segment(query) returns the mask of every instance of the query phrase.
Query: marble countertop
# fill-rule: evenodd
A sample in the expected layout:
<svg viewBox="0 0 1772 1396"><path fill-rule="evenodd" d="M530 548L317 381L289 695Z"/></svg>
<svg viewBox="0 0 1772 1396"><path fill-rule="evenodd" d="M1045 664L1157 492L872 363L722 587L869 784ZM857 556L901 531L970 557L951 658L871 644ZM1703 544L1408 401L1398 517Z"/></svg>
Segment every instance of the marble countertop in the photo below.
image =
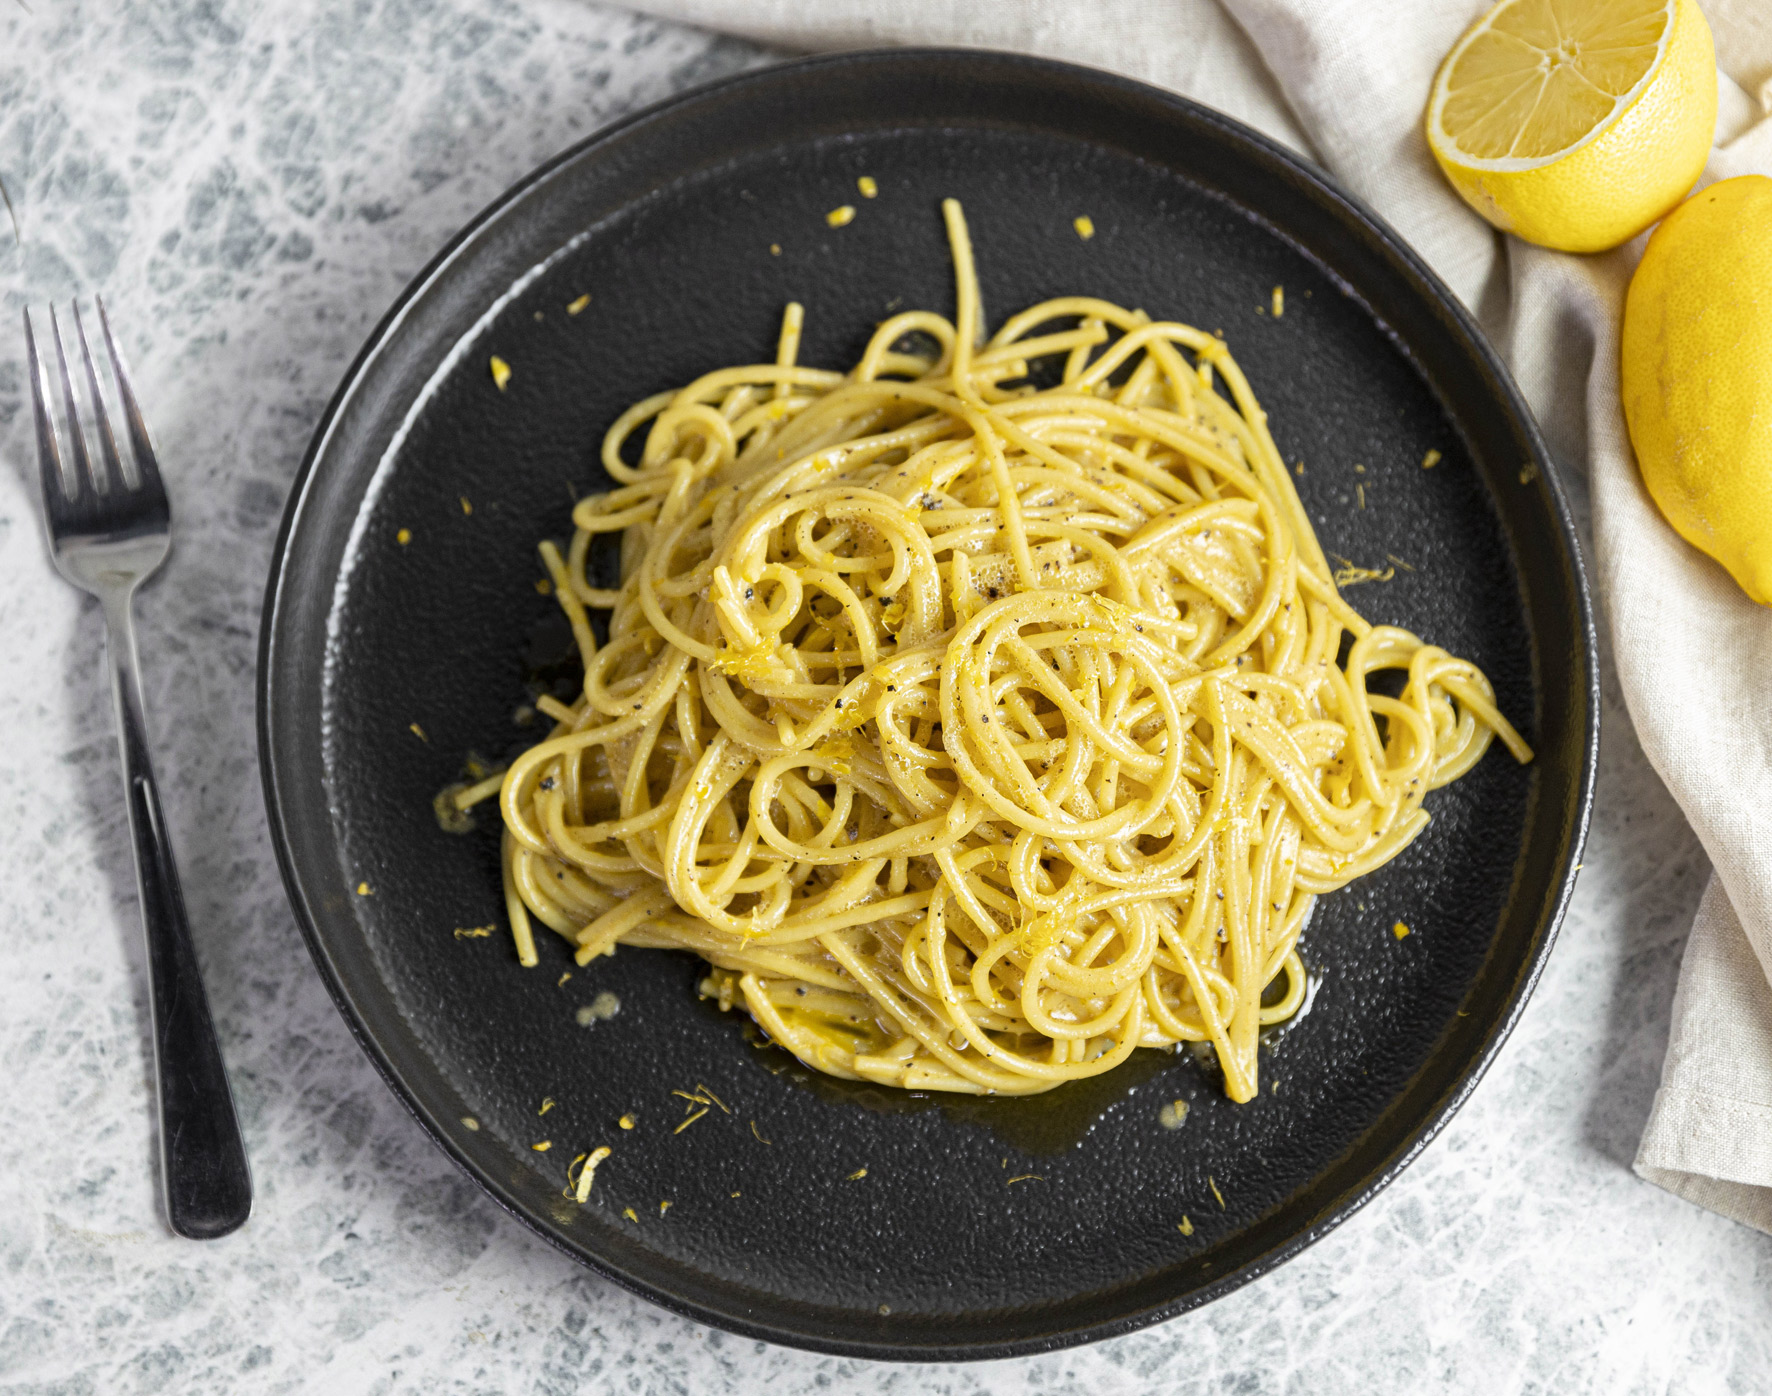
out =
<svg viewBox="0 0 1772 1396"><path fill-rule="evenodd" d="M157 1198L140 937L96 610L52 576L41 541L21 336L0 331L0 1034L12 1105L0 1141L0 1393L209 1393L896 1392L1047 1396L1088 1393L1697 1392L1772 1390L1772 1240L1678 1201L1628 1171L1658 1076L1681 944L1708 872L1705 857L1637 747L1610 685L1595 823L1574 903L1545 976L1517 1031L1471 1100L1420 1160L1368 1208L1293 1262L1208 1308L1130 1337L1052 1356L979 1365L907 1367L822 1357L737 1339L672 1316L573 1266L483 1197L427 1139L368 1065L316 977L282 894L266 832L256 764L252 680L261 587L283 499L313 428L343 369L394 295L459 225L530 167L626 111L772 54L573 0L165 0L109 5L0 0L0 169L21 238L0 222L0 325L16 327L22 304L104 292L127 338L176 501L182 543L138 610L165 802L259 1187L253 1221L229 1240L195 1245L166 1231Z"/></svg>

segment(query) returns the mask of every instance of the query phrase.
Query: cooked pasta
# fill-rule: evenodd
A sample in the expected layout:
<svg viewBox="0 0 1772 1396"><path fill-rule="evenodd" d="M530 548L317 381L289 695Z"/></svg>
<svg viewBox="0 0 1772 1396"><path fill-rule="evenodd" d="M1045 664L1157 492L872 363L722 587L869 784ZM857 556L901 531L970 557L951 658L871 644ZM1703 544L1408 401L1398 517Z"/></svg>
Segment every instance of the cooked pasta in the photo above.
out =
<svg viewBox="0 0 1772 1396"><path fill-rule="evenodd" d="M1531 757L1478 668L1395 627L1369 625L1343 601L1249 385L1220 337L1083 296L1054 299L1015 314L986 339L966 225L954 201L943 205L959 287L955 320L916 310L886 319L847 374L800 365L801 307L788 306L774 363L722 369L633 405L608 430L601 458L616 487L577 504L571 546L540 551L584 659L584 689L573 704L540 700L557 725L508 769L500 785L507 907L520 961L535 965L534 919L562 934L582 965L621 946L688 948L710 964L702 992L748 1012L768 1037L820 1072L920 1090L1027 1094L1112 1069L1137 1048L1210 1043L1232 1100L1256 1094L1258 1030L1295 1013L1307 987L1296 943L1315 899L1388 861L1428 825L1424 796L1470 769L1497 735L1521 762ZM603 590L586 573L594 539L619 534L620 586ZM1400 671L1400 697L1373 690L1381 670ZM610 612L601 644L587 614Z"/></svg>

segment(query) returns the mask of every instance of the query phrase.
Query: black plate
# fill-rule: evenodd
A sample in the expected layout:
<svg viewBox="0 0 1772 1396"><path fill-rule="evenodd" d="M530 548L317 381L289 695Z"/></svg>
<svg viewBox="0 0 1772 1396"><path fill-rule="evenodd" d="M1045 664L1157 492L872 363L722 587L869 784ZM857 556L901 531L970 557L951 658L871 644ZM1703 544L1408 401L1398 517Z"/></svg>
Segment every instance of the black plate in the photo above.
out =
<svg viewBox="0 0 1772 1396"><path fill-rule="evenodd" d="M747 1335L838 1353L921 1359L999 1357L1078 1343L1150 1324L1227 1292L1318 1238L1396 1174L1469 1091L1521 1010L1568 896L1589 805L1598 716L1589 608L1566 510L1526 407L1468 315L1391 230L1302 162L1222 116L1146 86L1048 62L979 53L898 51L813 59L703 88L601 133L524 180L465 231L406 292L347 375L313 443L284 519L264 615L259 712L267 801L286 884L320 970L366 1050L426 1128L502 1204L567 1253L669 1308ZM1260 1100L1237 1108L1190 1056L1145 1052L1111 1075L1027 1100L952 1101L817 1080L694 995L699 967L685 955L628 951L573 974L564 943L548 934L538 970L519 969L503 930L493 813L466 837L441 831L430 803L473 753L496 762L538 735L512 715L541 685L562 681L563 631L537 587L536 539L568 534L571 499L600 485L600 433L630 401L716 366L769 357L783 302L806 303L805 362L845 367L891 308L953 305L938 199L965 200L988 309L998 316L1057 293L1094 293L1224 332L1256 387L1327 549L1371 567L1393 554L1413 567L1350 594L1371 619L1404 624L1483 665L1539 756L1522 770L1497 747L1466 780L1429 798L1435 823L1395 864L1322 904L1302 950L1321 981L1310 1012L1265 1051ZM568 1161L603 1142L615 1148L583 1210L561 1196ZM673 1134L697 1082L729 1105ZM620 1014L580 1027L577 1012L608 989ZM1161 1128L1158 1107L1179 1097L1193 1106L1181 1130ZM488 373L495 352L514 369L503 393ZM856 204L854 223L832 230L826 212Z"/></svg>

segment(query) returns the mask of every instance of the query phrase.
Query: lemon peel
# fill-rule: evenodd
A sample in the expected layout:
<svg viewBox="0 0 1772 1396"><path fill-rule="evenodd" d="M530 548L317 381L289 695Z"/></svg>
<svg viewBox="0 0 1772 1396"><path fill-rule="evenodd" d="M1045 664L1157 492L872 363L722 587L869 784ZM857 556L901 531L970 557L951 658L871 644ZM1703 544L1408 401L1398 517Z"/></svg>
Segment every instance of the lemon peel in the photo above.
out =
<svg viewBox="0 0 1772 1396"><path fill-rule="evenodd" d="M1615 247L1648 228L1687 195L1701 173L1714 136L1718 98L1712 33L1694 0L1502 0L1474 23L1442 62L1425 114L1428 144L1441 168L1462 198L1489 222L1530 242L1566 251L1589 252Z"/></svg>
<svg viewBox="0 0 1772 1396"><path fill-rule="evenodd" d="M1651 237L1627 293L1621 336L1621 398L1642 478L1659 510L1683 537L1721 563L1754 601L1772 605L1772 178L1750 174L1709 186L1671 213Z"/></svg>

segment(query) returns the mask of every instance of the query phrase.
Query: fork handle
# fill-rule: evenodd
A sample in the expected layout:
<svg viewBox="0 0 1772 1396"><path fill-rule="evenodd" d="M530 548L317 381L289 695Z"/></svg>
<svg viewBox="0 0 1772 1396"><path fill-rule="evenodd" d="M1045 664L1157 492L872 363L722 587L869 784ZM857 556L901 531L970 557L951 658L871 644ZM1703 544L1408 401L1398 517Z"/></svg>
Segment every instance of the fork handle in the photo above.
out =
<svg viewBox="0 0 1772 1396"><path fill-rule="evenodd" d="M161 1171L168 1219L174 1232L192 1239L219 1239L243 1225L251 1210L252 1188L247 1158L191 935L172 850L165 829L147 742L131 608L131 591L119 591L103 598L126 797L146 941L160 1126Z"/></svg>

